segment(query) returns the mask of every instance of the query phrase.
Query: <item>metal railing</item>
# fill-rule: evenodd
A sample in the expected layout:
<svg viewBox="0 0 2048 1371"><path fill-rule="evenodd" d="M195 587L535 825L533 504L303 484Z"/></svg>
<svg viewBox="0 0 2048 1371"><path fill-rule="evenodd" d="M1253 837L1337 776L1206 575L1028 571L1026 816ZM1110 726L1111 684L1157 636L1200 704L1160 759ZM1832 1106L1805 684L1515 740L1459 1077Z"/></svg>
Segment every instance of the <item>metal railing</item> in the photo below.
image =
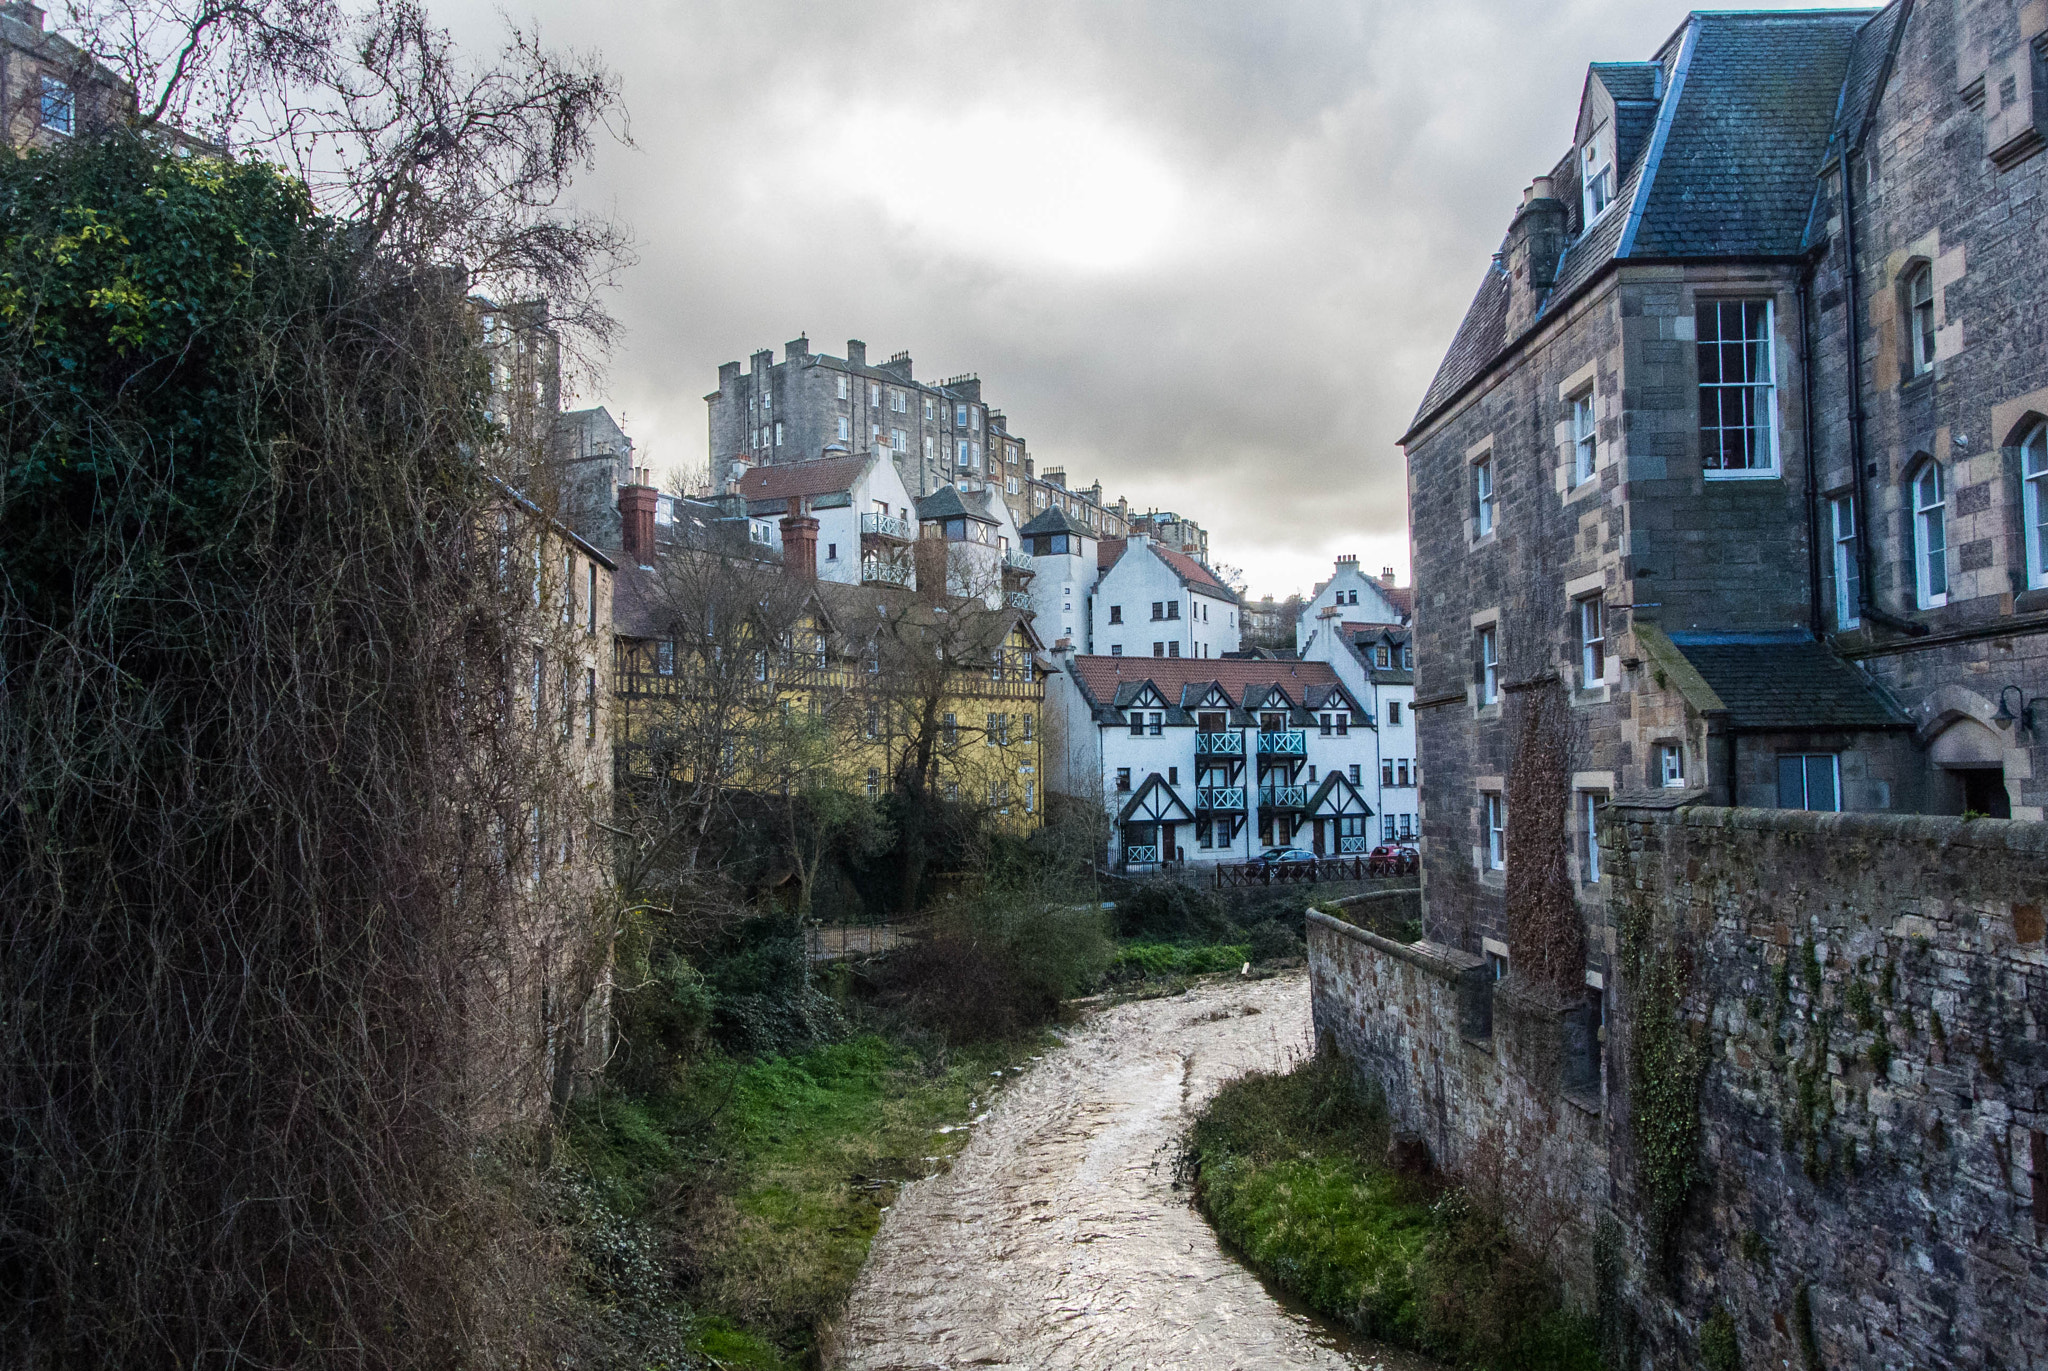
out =
<svg viewBox="0 0 2048 1371"><path fill-rule="evenodd" d="M1240 786L1224 787L1204 787L1197 790L1197 809L1211 811L1242 811L1245 807L1245 787Z"/></svg>
<svg viewBox="0 0 2048 1371"><path fill-rule="evenodd" d="M872 559L864 559L862 566L862 583L874 583L908 588L913 584L914 572L910 564Z"/></svg>
<svg viewBox="0 0 2048 1371"><path fill-rule="evenodd" d="M1126 865L1143 864L1156 864L1159 860L1159 848L1157 844L1142 846L1125 846L1124 851L1124 861Z"/></svg>
<svg viewBox="0 0 2048 1371"><path fill-rule="evenodd" d="M1032 597L1028 592L1020 591L1011 591L1006 594L1006 602L1009 608L1016 610L1029 611L1032 606Z"/></svg>
<svg viewBox="0 0 2048 1371"><path fill-rule="evenodd" d="M1258 791L1258 802L1261 809L1306 808L1308 789L1304 786L1280 786L1276 787L1261 787Z"/></svg>
<svg viewBox="0 0 2048 1371"><path fill-rule="evenodd" d="M1001 558L1003 570L1016 571L1035 572L1035 562L1030 555L1017 550L1004 550Z"/></svg>
<svg viewBox="0 0 2048 1371"><path fill-rule="evenodd" d="M1197 732L1196 737L1196 756L1243 756L1244 742L1242 735L1234 731L1217 732Z"/></svg>
<svg viewBox="0 0 2048 1371"><path fill-rule="evenodd" d="M912 531L908 520L871 512L862 514L860 520L860 532L865 535L907 542L912 539Z"/></svg>
<svg viewBox="0 0 2048 1371"><path fill-rule="evenodd" d="M1262 731L1259 736L1259 750L1262 755L1305 756L1305 732L1301 730Z"/></svg>
<svg viewBox="0 0 2048 1371"><path fill-rule="evenodd" d="M1349 854L1368 853L1371 848L1371 840L1363 836L1339 836L1339 854Z"/></svg>

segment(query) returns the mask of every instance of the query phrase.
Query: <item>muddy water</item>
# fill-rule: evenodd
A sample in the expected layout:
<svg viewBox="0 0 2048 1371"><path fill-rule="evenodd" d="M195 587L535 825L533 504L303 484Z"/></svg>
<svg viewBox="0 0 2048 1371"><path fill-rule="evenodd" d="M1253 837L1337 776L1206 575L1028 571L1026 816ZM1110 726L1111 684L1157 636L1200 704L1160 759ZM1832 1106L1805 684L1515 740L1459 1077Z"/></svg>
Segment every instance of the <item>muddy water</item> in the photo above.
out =
<svg viewBox="0 0 2048 1371"><path fill-rule="evenodd" d="M1194 1111L1224 1082L1250 1068L1281 1068L1310 1050L1307 979L1298 973L1270 980L1209 984L1180 997L1123 1004L1097 1012L1059 1048L1004 1088L949 1171L905 1188L882 1226L842 1327L840 1364L855 1371L939 1368L1171 1368L1198 1371L1261 1368L1373 1368L1420 1371L1426 1364L1402 1354L1355 1346L1277 1301L1248 1270L1221 1249L1209 1225L1172 1189L1174 1144Z"/></svg>

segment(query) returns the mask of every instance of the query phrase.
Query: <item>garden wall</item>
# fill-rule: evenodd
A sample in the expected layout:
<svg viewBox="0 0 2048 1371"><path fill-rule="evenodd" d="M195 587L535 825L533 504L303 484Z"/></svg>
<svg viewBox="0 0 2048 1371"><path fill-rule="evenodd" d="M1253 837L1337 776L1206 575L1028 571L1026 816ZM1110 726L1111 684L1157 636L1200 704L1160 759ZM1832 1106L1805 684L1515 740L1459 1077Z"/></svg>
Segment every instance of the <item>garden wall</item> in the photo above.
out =
<svg viewBox="0 0 2048 1371"><path fill-rule="evenodd" d="M1548 1241L1568 1282L1597 1306L1622 1365L1695 1367L1702 1323L1725 1310L1748 1366L2048 1368L2048 1086L2048 954L2041 911L2048 900L2048 825L2007 821L1697 808L1671 811L1613 805L1603 827L1610 1008L1598 1090L1565 1091L1568 1021L1508 981L1487 983L1476 956L1430 944L1402 945L1324 915L1310 918L1311 979L1317 1034L1385 1088L1393 1114L1453 1170L1491 1169L1532 1197L1518 1212L1529 1238Z"/></svg>

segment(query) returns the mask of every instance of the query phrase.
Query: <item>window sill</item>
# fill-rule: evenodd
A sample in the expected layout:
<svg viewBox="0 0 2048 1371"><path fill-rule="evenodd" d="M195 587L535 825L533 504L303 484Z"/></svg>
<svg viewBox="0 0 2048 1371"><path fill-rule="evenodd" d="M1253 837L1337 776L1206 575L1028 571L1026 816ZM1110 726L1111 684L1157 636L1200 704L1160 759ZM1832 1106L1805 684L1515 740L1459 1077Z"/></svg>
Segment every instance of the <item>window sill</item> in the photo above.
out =
<svg viewBox="0 0 2048 1371"><path fill-rule="evenodd" d="M1611 696L1611 686L1604 681L1594 686L1575 689L1571 692L1571 703L1575 706L1590 706L1608 703Z"/></svg>
<svg viewBox="0 0 2048 1371"><path fill-rule="evenodd" d="M1501 708L1500 704L1497 700L1490 703L1473 705L1474 718L1480 722L1496 721L1500 718Z"/></svg>
<svg viewBox="0 0 2048 1371"><path fill-rule="evenodd" d="M1709 482L1721 482L1770 481L1782 479L1781 469L1775 468L1765 469L1733 471L1725 470L1703 470L1703 478Z"/></svg>
<svg viewBox="0 0 2048 1371"><path fill-rule="evenodd" d="M1494 527L1485 533L1468 537L1468 550L1475 551L1495 545L1499 540L1499 526L1497 522Z"/></svg>
<svg viewBox="0 0 2048 1371"><path fill-rule="evenodd" d="M2048 610L2048 586L2033 587L2014 596L2013 609L2015 613L2028 613Z"/></svg>
<svg viewBox="0 0 2048 1371"><path fill-rule="evenodd" d="M1602 1100L1597 1093L1579 1089L1567 1089L1561 1093L1565 1102L1577 1110L1591 1117L1599 1117L1603 1111Z"/></svg>
<svg viewBox="0 0 2048 1371"><path fill-rule="evenodd" d="M1920 612L1929 612L1945 608L1949 602L1946 594L1936 597L1931 597L1923 601L1916 603L1916 610Z"/></svg>
<svg viewBox="0 0 2048 1371"><path fill-rule="evenodd" d="M1562 498L1563 505L1571 505L1601 492L1602 486L1597 470L1593 476L1567 489Z"/></svg>

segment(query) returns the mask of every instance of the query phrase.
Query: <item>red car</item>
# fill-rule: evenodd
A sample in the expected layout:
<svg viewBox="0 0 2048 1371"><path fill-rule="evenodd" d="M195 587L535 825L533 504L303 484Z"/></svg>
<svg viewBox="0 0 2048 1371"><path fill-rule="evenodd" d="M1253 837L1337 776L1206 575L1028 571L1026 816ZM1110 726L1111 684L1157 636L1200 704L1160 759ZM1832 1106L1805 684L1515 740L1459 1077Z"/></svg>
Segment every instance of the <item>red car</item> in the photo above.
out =
<svg viewBox="0 0 2048 1371"><path fill-rule="evenodd" d="M1387 876L1413 874L1419 870L1419 855L1414 847L1398 842L1381 845L1373 849L1368 860L1368 875Z"/></svg>

